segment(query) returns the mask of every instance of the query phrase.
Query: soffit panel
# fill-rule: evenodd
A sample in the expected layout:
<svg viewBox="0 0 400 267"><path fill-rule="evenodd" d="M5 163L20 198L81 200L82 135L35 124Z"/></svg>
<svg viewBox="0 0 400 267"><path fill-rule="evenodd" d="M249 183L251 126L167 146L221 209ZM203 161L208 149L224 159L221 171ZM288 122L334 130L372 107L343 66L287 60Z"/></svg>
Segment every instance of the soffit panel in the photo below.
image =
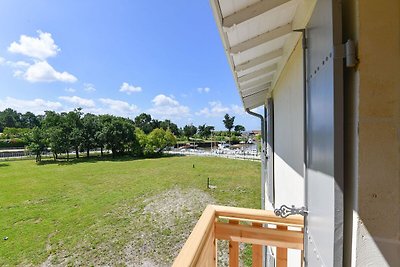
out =
<svg viewBox="0 0 400 267"><path fill-rule="evenodd" d="M226 33L228 38L229 43L231 47L264 33L269 32L275 29L283 26L290 23L293 19L297 6L296 1L291 1L287 3L269 11L262 14L254 17L237 25L235 25L228 29L226 29Z"/></svg>
<svg viewBox="0 0 400 267"><path fill-rule="evenodd" d="M242 90L247 90L245 94L249 93L249 85L254 85L254 88L260 88L260 92L252 88L251 91L256 91L255 95L242 97L243 104L245 108L257 107L257 105L263 105L265 101L265 97L270 93L287 61L297 41L300 37L300 33L294 33L290 30L304 27L314 7L316 0L270 0L210 0L224 46L238 90L242 96ZM270 72L254 77L239 80L239 78L274 64L277 64L277 70L271 74ZM272 78L271 84L262 89L263 84L258 84L255 80L265 81L266 76ZM261 3L261 1L276 1L269 3ZM265 7L265 13L260 13L264 10L258 7ZM230 16L225 22L226 27L223 26L225 20L223 19Z"/></svg>
<svg viewBox="0 0 400 267"><path fill-rule="evenodd" d="M233 14L234 13L260 1L261 0L220 0L219 3L221 11L223 17L226 17Z"/></svg>
<svg viewBox="0 0 400 267"><path fill-rule="evenodd" d="M245 62L265 54L279 49L283 47L287 38L287 35L285 35L268 42L267 42L252 48L236 54L232 54L233 60L235 65L239 65Z"/></svg>
<svg viewBox="0 0 400 267"><path fill-rule="evenodd" d="M254 108L263 105L265 102L268 91L267 89L263 91L256 94L251 95L243 98L243 101L246 108Z"/></svg>
<svg viewBox="0 0 400 267"><path fill-rule="evenodd" d="M280 61L280 57L279 57L272 60L267 61L261 64L259 64L255 66L242 71L237 71L237 77L241 77L243 76L254 72L272 65L276 64Z"/></svg>
<svg viewBox="0 0 400 267"><path fill-rule="evenodd" d="M242 97L247 97L254 94L264 91L269 90L271 86L271 83L267 83L259 86L244 90L241 90L240 93Z"/></svg>

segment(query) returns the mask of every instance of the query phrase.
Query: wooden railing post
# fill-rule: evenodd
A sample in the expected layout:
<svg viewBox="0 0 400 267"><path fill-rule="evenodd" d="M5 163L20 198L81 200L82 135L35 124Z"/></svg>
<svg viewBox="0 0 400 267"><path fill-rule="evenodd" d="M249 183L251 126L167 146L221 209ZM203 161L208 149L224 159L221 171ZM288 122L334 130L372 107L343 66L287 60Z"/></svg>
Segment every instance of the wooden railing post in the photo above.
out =
<svg viewBox="0 0 400 267"><path fill-rule="evenodd" d="M262 245L258 245L252 244L252 266L255 267L261 267L262 265ZM264 226L260 223L252 223L253 226L256 227L262 228Z"/></svg>
<svg viewBox="0 0 400 267"><path fill-rule="evenodd" d="M304 247L301 251L301 267L304 267ZM304 236L304 228L302 228L301 231L303 234Z"/></svg>
<svg viewBox="0 0 400 267"><path fill-rule="evenodd" d="M231 241L229 241L229 266L232 267L238 267L239 265L239 242ZM230 220L229 223L232 224L236 225L239 224L239 221L235 220Z"/></svg>
<svg viewBox="0 0 400 267"><path fill-rule="evenodd" d="M212 255L213 253L212 258L211 266L216 267L217 267L218 248L218 245L217 240L215 236L215 231L213 231L212 234L213 241L212 242ZM215 219L214 223L216 221Z"/></svg>
<svg viewBox="0 0 400 267"><path fill-rule="evenodd" d="M287 248L277 247L276 250L276 254L277 262L276 267L286 267L287 265ZM277 225L277 229L286 230L287 230L287 227L285 226Z"/></svg>

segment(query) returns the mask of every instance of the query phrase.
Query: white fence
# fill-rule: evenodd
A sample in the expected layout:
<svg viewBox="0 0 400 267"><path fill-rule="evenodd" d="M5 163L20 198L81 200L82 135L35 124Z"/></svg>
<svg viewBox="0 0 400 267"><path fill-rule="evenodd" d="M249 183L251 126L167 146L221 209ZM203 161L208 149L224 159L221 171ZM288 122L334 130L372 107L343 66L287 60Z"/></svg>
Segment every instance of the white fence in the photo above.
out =
<svg viewBox="0 0 400 267"><path fill-rule="evenodd" d="M260 153L253 151L243 151L235 150L223 149L211 150L213 151L204 150L190 149L184 150L174 149L176 150L167 151L165 152L169 154L180 155L191 155L195 156L214 157L219 157L232 159L245 160L259 161L261 160Z"/></svg>

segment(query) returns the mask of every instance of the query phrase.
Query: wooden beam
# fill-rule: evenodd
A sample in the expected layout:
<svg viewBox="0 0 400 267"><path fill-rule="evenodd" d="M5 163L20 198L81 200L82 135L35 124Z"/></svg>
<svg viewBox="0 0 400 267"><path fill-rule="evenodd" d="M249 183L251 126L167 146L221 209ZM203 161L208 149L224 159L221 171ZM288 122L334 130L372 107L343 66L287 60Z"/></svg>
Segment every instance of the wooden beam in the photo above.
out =
<svg viewBox="0 0 400 267"><path fill-rule="evenodd" d="M238 267L239 265L239 243L234 241L229 241L229 267ZM234 225L238 225L239 223L239 221L235 220L230 220L229 223Z"/></svg>
<svg viewBox="0 0 400 267"><path fill-rule="evenodd" d="M231 207L215 205L211 205L215 211L215 217L227 217L236 218L242 221L248 219L257 220L272 224L290 226L298 227L303 228L304 226L304 217L300 215L296 215L287 217L288 218L283 218L276 216L274 212L269 210L251 209L247 208Z"/></svg>
<svg viewBox="0 0 400 267"><path fill-rule="evenodd" d="M292 231L276 229L262 228L257 228L252 226L246 225L232 225L225 223L215 222L215 235L216 239L223 240L227 240L246 243L262 245L279 247L303 250L303 233L299 231Z"/></svg>
<svg viewBox="0 0 400 267"><path fill-rule="evenodd" d="M301 267L304 267L305 266L304 255L304 248L301 252ZM304 227L302 230L304 236Z"/></svg>
<svg viewBox="0 0 400 267"><path fill-rule="evenodd" d="M274 51L273 51L255 58L245 62L236 66L235 69L236 72L243 71L258 65L269 61L279 57L283 55L283 49L279 49Z"/></svg>
<svg viewBox="0 0 400 267"><path fill-rule="evenodd" d="M290 23L283 26L277 28L268 32L266 32L243 42L233 46L230 48L230 52L235 54L252 48L262 44L268 42L292 32L292 24Z"/></svg>
<svg viewBox="0 0 400 267"><path fill-rule="evenodd" d="M222 19L222 26L228 28L243 22L252 18L259 15L269 11L291 0L263 0L256 3L238 11Z"/></svg>
<svg viewBox="0 0 400 267"><path fill-rule="evenodd" d="M261 78L257 79L244 83L239 83L240 89L244 91L245 90L261 85L272 81L274 76L275 75L271 74Z"/></svg>
<svg viewBox="0 0 400 267"><path fill-rule="evenodd" d="M215 211L213 205L208 205L201 216L193 230L172 266L174 267L187 266L195 266L201 255L206 246L209 246L210 239L210 235L215 238L213 231L213 227L215 219Z"/></svg>
<svg viewBox="0 0 400 267"><path fill-rule="evenodd" d="M304 229L304 218L299 215L282 218L278 217L271 211L253 209L208 205L196 225L175 261L173 267L188 266L216 266L216 248L216 239L227 240L238 243L241 242L255 244L297 249L303 250L303 232L299 231L291 231L279 229L257 228L253 226L245 225L240 225L235 223L229 224L216 222L216 218L229 218L234 221L244 221L253 220L260 224L262 223L286 226L292 226ZM263 104L267 91L265 90L242 99L246 107L253 108Z"/></svg>
<svg viewBox="0 0 400 267"><path fill-rule="evenodd" d="M254 244L252 246L252 266L255 267L262 267L262 245L258 245ZM262 228L263 226L262 224L258 223L253 223L252 226L258 228Z"/></svg>
<svg viewBox="0 0 400 267"><path fill-rule="evenodd" d="M260 86L249 89L241 92L241 96L244 98L249 97L256 94L260 93L264 91L266 91L271 88L270 87L271 83L267 83Z"/></svg>
<svg viewBox="0 0 400 267"><path fill-rule="evenodd" d="M238 77L238 82L243 82L248 81L257 77L269 74L277 70L277 65L276 63L272 65L258 70L242 76L240 77Z"/></svg>
<svg viewBox="0 0 400 267"><path fill-rule="evenodd" d="M255 93L266 89L270 87L272 83L270 82L263 84L262 85L251 88L244 90L242 90L240 91L241 95L245 97L245 96L250 95ZM249 221L256 222L261 222L259 221L251 220Z"/></svg>
<svg viewBox="0 0 400 267"><path fill-rule="evenodd" d="M287 248L277 247L276 252L276 267L287 267ZM277 229L283 230L287 230L287 228L288 227L279 225L278 227L277 225Z"/></svg>
<svg viewBox="0 0 400 267"><path fill-rule="evenodd" d="M197 260L196 261L195 266L216 266L216 245L215 234L213 230L211 230L208 234L206 241L203 247L200 252L201 252Z"/></svg>
<svg viewBox="0 0 400 267"><path fill-rule="evenodd" d="M254 105L258 106L264 104L266 96L268 92L268 90L263 90L250 94L242 98L245 103L250 105L254 108L253 104Z"/></svg>

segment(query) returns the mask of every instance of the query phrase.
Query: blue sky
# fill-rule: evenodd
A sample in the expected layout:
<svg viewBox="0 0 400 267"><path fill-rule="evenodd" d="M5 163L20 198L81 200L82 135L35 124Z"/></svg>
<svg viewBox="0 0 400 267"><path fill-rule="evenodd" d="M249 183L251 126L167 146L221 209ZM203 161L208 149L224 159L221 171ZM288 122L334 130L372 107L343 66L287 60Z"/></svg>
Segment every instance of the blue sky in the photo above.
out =
<svg viewBox="0 0 400 267"><path fill-rule="evenodd" d="M154 117L160 119L170 119L180 126L191 123L195 125L204 124L215 125L217 129L223 129L222 119L225 112L236 116L236 123L244 125L248 130L259 128L259 121L244 113L224 51L208 0L194 1L157 1L99 0L95 1L39 0L32 1L12 0L1 0L0 5L0 110L10 107L22 112L29 110L39 114L47 110L66 111L79 106L86 112L99 113L108 113L133 118L142 112L150 113Z"/></svg>

